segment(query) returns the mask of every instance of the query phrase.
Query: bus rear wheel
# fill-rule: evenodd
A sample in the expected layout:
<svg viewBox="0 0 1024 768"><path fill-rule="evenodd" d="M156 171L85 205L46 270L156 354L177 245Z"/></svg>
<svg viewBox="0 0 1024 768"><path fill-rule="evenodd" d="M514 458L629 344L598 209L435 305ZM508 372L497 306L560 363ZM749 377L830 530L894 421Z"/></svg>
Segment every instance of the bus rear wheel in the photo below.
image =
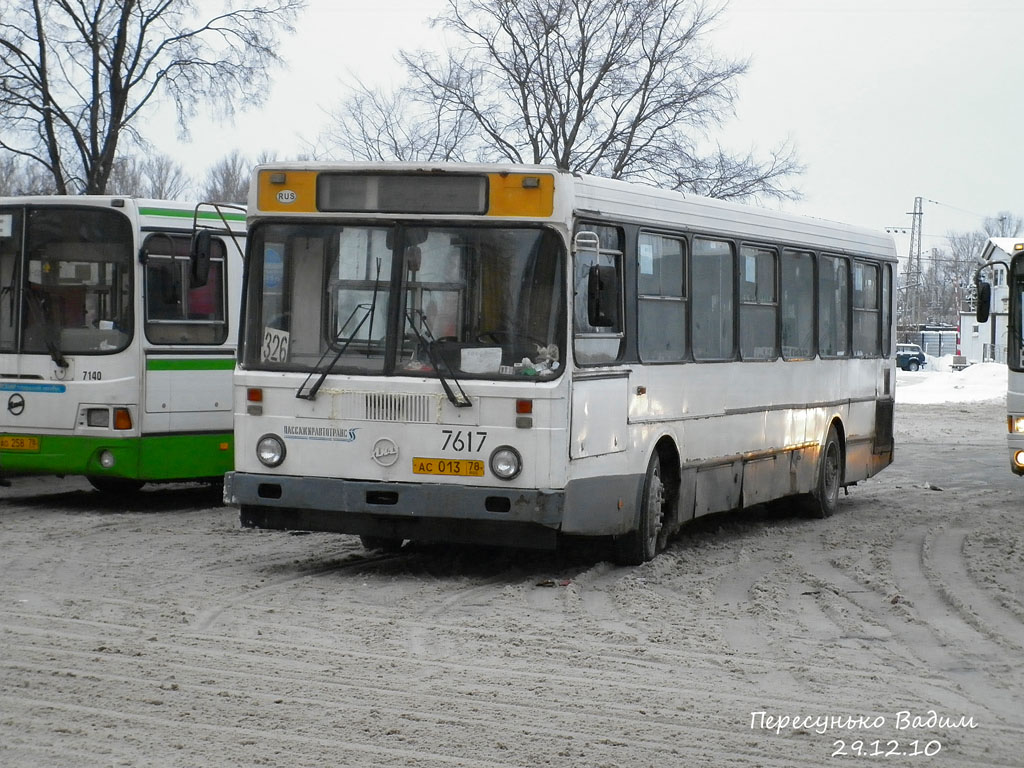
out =
<svg viewBox="0 0 1024 768"><path fill-rule="evenodd" d="M838 503L839 492L842 482L842 451L837 431L834 426L830 426L822 452L819 464L816 484L812 493L807 498L807 510L813 517L824 518L832 516L836 510Z"/></svg>
<svg viewBox="0 0 1024 768"><path fill-rule="evenodd" d="M138 480L127 478L95 476L87 476L87 480L96 490L106 494L117 495L124 495L138 492L144 486L145 481Z"/></svg>
<svg viewBox="0 0 1024 768"><path fill-rule="evenodd" d="M636 528L629 533L615 539L615 562L620 565L638 565L651 560L664 546L664 538L661 534L665 523L668 495L666 486L662 478L660 455L656 453L651 458L646 475L639 517Z"/></svg>

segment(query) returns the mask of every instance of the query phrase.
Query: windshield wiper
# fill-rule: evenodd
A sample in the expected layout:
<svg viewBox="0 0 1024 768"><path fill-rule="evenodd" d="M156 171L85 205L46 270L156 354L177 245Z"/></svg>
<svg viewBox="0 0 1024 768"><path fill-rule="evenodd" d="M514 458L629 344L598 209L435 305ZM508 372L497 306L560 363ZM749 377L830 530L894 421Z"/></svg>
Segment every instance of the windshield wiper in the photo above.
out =
<svg viewBox="0 0 1024 768"><path fill-rule="evenodd" d="M51 320L48 310L48 302L44 303L44 299L30 289L22 292L28 302L31 312L36 316L37 320L43 331L43 342L55 365L62 369L68 368L69 364L63 356L59 346L60 333L61 333L59 325Z"/></svg>
<svg viewBox="0 0 1024 768"><path fill-rule="evenodd" d="M352 311L333 340L335 343L340 340L346 328L360 309L366 310L363 316L351 333L341 346L327 365L323 365L325 359L330 351L330 346L322 355L314 370L310 372L296 393L296 398L313 400L326 378L353 341L361 328L374 314L374 304L358 304ZM318 376L308 391L304 391L314 375Z"/></svg>
<svg viewBox="0 0 1024 768"><path fill-rule="evenodd" d="M457 407L469 407L473 404L459 382L447 360L443 355L440 357L448 371L452 381L458 390L458 395L454 392L439 365L439 357L435 348L436 341L426 321L426 317L422 310L407 310L406 314L408 322L420 345L424 347L446 395L450 402ZM414 320L413 313L418 316L425 332L426 336L419 331Z"/></svg>

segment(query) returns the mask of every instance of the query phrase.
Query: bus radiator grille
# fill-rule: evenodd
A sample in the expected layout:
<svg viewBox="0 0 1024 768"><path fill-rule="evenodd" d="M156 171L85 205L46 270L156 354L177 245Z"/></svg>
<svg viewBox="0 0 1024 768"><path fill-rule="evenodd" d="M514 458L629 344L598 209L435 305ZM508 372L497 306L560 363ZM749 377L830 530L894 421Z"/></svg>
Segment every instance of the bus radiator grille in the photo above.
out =
<svg viewBox="0 0 1024 768"><path fill-rule="evenodd" d="M364 398L364 416L366 420L392 422L421 423L435 423L438 419L439 405L437 397L430 395L396 394L389 393L365 393Z"/></svg>

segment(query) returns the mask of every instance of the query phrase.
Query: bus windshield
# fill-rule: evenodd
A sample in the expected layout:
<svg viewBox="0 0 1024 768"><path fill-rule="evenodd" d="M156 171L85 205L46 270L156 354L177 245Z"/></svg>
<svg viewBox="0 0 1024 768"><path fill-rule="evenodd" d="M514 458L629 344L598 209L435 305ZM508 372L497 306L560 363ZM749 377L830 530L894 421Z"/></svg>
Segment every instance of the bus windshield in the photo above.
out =
<svg viewBox="0 0 1024 768"><path fill-rule="evenodd" d="M32 207L0 209L0 351L49 354L59 365L66 353L104 354L122 350L132 338L132 232L129 219L119 212L98 208Z"/></svg>
<svg viewBox="0 0 1024 768"><path fill-rule="evenodd" d="M478 378L531 377L540 381L560 374L565 343L564 245L554 232L547 229L509 226L299 225L268 223L252 231L247 296L247 326L243 362L248 368L365 374Z"/></svg>

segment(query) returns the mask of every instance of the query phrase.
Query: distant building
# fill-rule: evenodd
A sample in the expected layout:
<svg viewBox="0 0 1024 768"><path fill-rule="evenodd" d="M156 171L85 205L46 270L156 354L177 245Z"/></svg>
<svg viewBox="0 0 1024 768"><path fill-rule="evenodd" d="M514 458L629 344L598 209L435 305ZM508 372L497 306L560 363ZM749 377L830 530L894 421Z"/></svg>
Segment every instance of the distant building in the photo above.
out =
<svg viewBox="0 0 1024 768"><path fill-rule="evenodd" d="M986 277L991 281L992 289L989 320L980 324L976 318L976 308L973 303L963 308L960 314L960 353L971 362L1006 362L1008 333L1008 307L1009 297L1006 266L995 263L991 270L986 270ZM1021 241L1017 238L990 238L982 256L984 262L1008 260L1015 244Z"/></svg>
<svg viewBox="0 0 1024 768"><path fill-rule="evenodd" d="M958 354L960 332L957 326L950 324L923 324L916 326L902 326L899 332L899 342L917 344L928 356L935 357Z"/></svg>

